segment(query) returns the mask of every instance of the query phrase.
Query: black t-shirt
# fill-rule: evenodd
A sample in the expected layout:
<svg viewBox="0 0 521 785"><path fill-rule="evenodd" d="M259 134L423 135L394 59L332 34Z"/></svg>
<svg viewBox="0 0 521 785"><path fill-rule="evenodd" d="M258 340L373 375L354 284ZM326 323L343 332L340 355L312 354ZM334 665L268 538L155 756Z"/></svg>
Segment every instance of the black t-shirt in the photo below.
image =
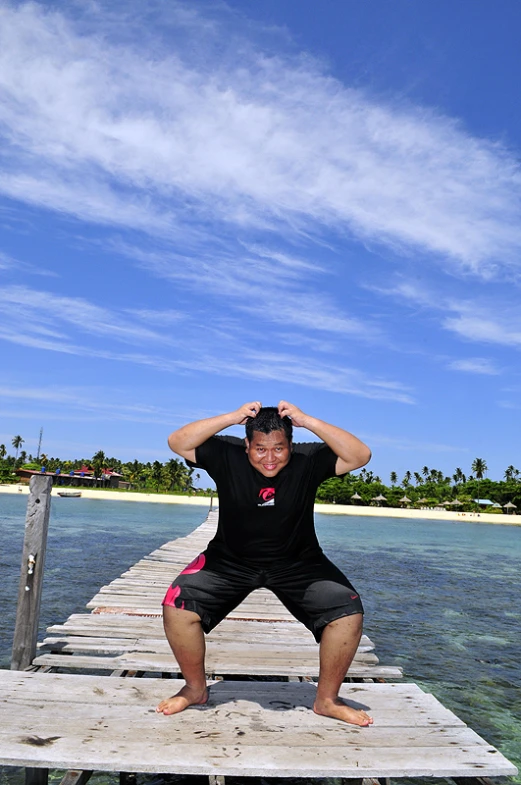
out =
<svg viewBox="0 0 521 785"><path fill-rule="evenodd" d="M266 565L287 559L304 558L320 551L314 527L313 507L318 486L325 480L334 476L337 455L323 442L293 445L293 452L289 463L273 478L266 478L252 466L247 456L243 440L227 436L213 436L196 449L196 463L190 465L206 470L216 483L219 499L219 521L216 535L209 548L255 564Z"/></svg>

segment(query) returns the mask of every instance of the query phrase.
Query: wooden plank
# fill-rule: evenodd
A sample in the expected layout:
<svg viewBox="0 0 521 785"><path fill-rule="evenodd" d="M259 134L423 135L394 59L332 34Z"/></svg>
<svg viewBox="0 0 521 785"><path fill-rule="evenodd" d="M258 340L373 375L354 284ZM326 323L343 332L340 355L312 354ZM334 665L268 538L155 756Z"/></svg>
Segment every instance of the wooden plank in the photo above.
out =
<svg viewBox="0 0 521 785"><path fill-rule="evenodd" d="M117 656L79 655L45 654L36 657L32 662L39 666L50 666L71 669L104 670L139 670L152 673L179 673L179 667L172 655L163 655L152 653L131 653ZM296 660L286 663L282 662L259 662L258 657L247 661L241 651L233 661L230 657L206 656L206 672L227 675L276 676L280 677L297 676L306 676L313 677L318 675L318 668L316 664ZM403 677L401 669L393 666L370 665L358 664L355 660L348 671L347 676L351 678L387 678L394 679Z"/></svg>
<svg viewBox="0 0 521 785"><path fill-rule="evenodd" d="M0 763L7 765L110 771L163 772L208 775L320 777L507 776L517 773L515 767L436 700L415 685L369 684L342 687L342 696L353 704L367 707L375 717L374 727L360 728L315 715L311 709L316 689L311 684L249 683L218 682L212 685L209 704L171 717L156 714L154 707L173 684L157 679L129 680L95 676L45 675L0 671Z"/></svg>

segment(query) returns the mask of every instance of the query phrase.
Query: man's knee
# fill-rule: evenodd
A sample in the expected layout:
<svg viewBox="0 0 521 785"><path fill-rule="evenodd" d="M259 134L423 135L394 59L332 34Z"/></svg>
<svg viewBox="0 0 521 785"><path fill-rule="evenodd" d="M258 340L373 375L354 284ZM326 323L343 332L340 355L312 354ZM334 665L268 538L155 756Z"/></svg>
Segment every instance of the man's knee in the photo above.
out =
<svg viewBox="0 0 521 785"><path fill-rule="evenodd" d="M347 614L328 623L324 628L323 633L327 630L331 633L336 631L345 633L351 636L357 635L361 636L363 628L363 613L356 613L354 614Z"/></svg>

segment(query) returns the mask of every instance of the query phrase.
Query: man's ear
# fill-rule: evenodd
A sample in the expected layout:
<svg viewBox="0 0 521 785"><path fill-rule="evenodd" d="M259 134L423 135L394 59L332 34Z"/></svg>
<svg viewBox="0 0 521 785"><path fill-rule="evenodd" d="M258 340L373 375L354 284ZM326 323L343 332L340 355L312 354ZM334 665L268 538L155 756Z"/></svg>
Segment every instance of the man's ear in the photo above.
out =
<svg viewBox="0 0 521 785"><path fill-rule="evenodd" d="M247 437L244 438L245 446L246 453L248 453L249 449L249 441Z"/></svg>

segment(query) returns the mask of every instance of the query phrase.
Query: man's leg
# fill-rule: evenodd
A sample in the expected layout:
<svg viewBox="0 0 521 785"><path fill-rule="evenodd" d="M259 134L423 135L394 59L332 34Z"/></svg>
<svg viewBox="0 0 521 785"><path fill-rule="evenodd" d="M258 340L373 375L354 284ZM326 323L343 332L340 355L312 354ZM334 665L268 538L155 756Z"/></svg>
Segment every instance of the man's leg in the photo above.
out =
<svg viewBox="0 0 521 785"><path fill-rule="evenodd" d="M372 724L373 720L365 711L354 709L346 705L338 695L341 685L355 654L362 635L362 623L363 617L361 612L334 620L326 625L323 631L320 643L320 670L314 709L315 713L342 720L351 724L366 726Z"/></svg>
<svg viewBox="0 0 521 785"><path fill-rule="evenodd" d="M178 609L169 605L163 605L163 619L166 636L186 682L185 686L175 695L163 701L157 706L156 711L168 715L182 711L191 705L198 705L206 703L208 699L208 691L206 686L205 663L205 641L200 618L198 614L191 611Z"/></svg>

